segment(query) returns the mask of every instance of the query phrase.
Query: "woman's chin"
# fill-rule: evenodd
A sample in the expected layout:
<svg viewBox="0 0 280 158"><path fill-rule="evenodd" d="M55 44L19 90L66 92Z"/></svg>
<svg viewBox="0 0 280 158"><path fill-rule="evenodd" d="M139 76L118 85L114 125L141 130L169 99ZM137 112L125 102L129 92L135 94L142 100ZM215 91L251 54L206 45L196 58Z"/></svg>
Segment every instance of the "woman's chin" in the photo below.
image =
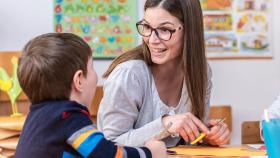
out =
<svg viewBox="0 0 280 158"><path fill-rule="evenodd" d="M152 62L156 64L164 64L166 62L165 58L152 57Z"/></svg>

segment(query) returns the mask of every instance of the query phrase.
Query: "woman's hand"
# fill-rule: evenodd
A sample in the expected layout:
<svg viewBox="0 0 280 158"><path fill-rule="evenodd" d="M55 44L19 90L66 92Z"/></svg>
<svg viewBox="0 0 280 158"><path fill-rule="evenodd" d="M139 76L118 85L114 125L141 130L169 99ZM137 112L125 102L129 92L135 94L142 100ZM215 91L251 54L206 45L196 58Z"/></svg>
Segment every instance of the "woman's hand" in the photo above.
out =
<svg viewBox="0 0 280 158"><path fill-rule="evenodd" d="M231 137L230 135L231 135L229 130L227 124L223 123L224 122L218 123L219 120L211 120L210 119L209 126L214 126L210 129L210 133L206 135L205 139L204 139L208 144L213 145L223 145L228 143Z"/></svg>
<svg viewBox="0 0 280 158"><path fill-rule="evenodd" d="M209 129L197 118L192 114L188 112L189 113L180 114L169 116L167 116L163 117L163 125L166 127L170 121L171 123L172 121L172 126L169 128L168 132L174 135L178 134L187 142L192 141L200 135L200 131L206 133L204 134L208 134L209 133Z"/></svg>

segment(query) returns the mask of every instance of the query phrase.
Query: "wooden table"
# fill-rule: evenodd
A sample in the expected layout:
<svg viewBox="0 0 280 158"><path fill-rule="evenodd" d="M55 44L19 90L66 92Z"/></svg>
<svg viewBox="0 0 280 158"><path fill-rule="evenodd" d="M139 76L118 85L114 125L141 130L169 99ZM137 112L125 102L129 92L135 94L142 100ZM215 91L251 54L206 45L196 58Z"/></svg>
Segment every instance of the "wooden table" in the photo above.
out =
<svg viewBox="0 0 280 158"><path fill-rule="evenodd" d="M193 156L179 155L169 155L168 158L249 158L251 157L243 156L239 157L225 156L227 157L223 156Z"/></svg>
<svg viewBox="0 0 280 158"><path fill-rule="evenodd" d="M250 158L250 156L199 156L177 155L168 155L168 158ZM261 151L265 152L264 149L259 148L258 145L253 147L252 146L244 145L226 145L223 147L237 148L235 147L240 148L241 146L241 148L245 147L248 148L248 151L253 152L257 152ZM195 154L190 150L189 149L190 153ZM252 152L252 156L257 154L253 153ZM249 155L247 154L251 155L250 153L244 154ZM262 156L265 157L267 158L267 156ZM228 151L222 150L226 152ZM237 155L235 154L237 153L233 154L233 155ZM189 147L186 148L190 149ZM206 147L207 148L206 150L206 152L208 148ZM211 153L209 150L208 151ZM201 150L200 148L199 150Z"/></svg>

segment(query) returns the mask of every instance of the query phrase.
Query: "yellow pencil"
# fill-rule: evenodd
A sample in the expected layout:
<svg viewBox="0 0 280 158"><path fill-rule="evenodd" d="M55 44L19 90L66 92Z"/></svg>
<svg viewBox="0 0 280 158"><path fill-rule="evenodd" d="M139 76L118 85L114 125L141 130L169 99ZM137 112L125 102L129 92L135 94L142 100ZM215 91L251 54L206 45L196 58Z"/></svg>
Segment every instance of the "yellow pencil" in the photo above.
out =
<svg viewBox="0 0 280 158"><path fill-rule="evenodd" d="M197 143L199 141L203 139L206 135L205 133L201 133L196 139L191 142L191 145L193 145Z"/></svg>
<svg viewBox="0 0 280 158"><path fill-rule="evenodd" d="M191 142L191 145L194 145L195 144L204 138L206 135L205 133L201 133L196 139ZM218 125L223 122L225 122L223 121L227 118L222 118L224 119L221 119L217 122L219 123L217 123L213 126L208 127L211 128Z"/></svg>

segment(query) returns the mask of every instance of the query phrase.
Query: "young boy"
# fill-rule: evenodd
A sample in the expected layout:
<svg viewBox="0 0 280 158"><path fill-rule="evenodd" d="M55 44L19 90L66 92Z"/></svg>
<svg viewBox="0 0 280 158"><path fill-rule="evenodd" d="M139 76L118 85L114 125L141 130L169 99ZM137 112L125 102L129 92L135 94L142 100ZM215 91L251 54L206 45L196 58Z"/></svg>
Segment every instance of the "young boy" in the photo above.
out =
<svg viewBox="0 0 280 158"><path fill-rule="evenodd" d="M154 140L147 141L146 147L130 147L120 146L105 139L102 133L98 132L93 124L92 124L88 110L86 106L90 105L95 92L97 81L97 76L93 68L91 48L80 38L74 34L66 33L49 33L37 37L29 42L24 48L23 53L19 60L18 77L21 87L28 97L32 104L22 132L20 138L16 151L15 158L75 158L80 157L111 158L136 158L157 157L159 158L166 157L166 150L165 146L162 142Z"/></svg>

